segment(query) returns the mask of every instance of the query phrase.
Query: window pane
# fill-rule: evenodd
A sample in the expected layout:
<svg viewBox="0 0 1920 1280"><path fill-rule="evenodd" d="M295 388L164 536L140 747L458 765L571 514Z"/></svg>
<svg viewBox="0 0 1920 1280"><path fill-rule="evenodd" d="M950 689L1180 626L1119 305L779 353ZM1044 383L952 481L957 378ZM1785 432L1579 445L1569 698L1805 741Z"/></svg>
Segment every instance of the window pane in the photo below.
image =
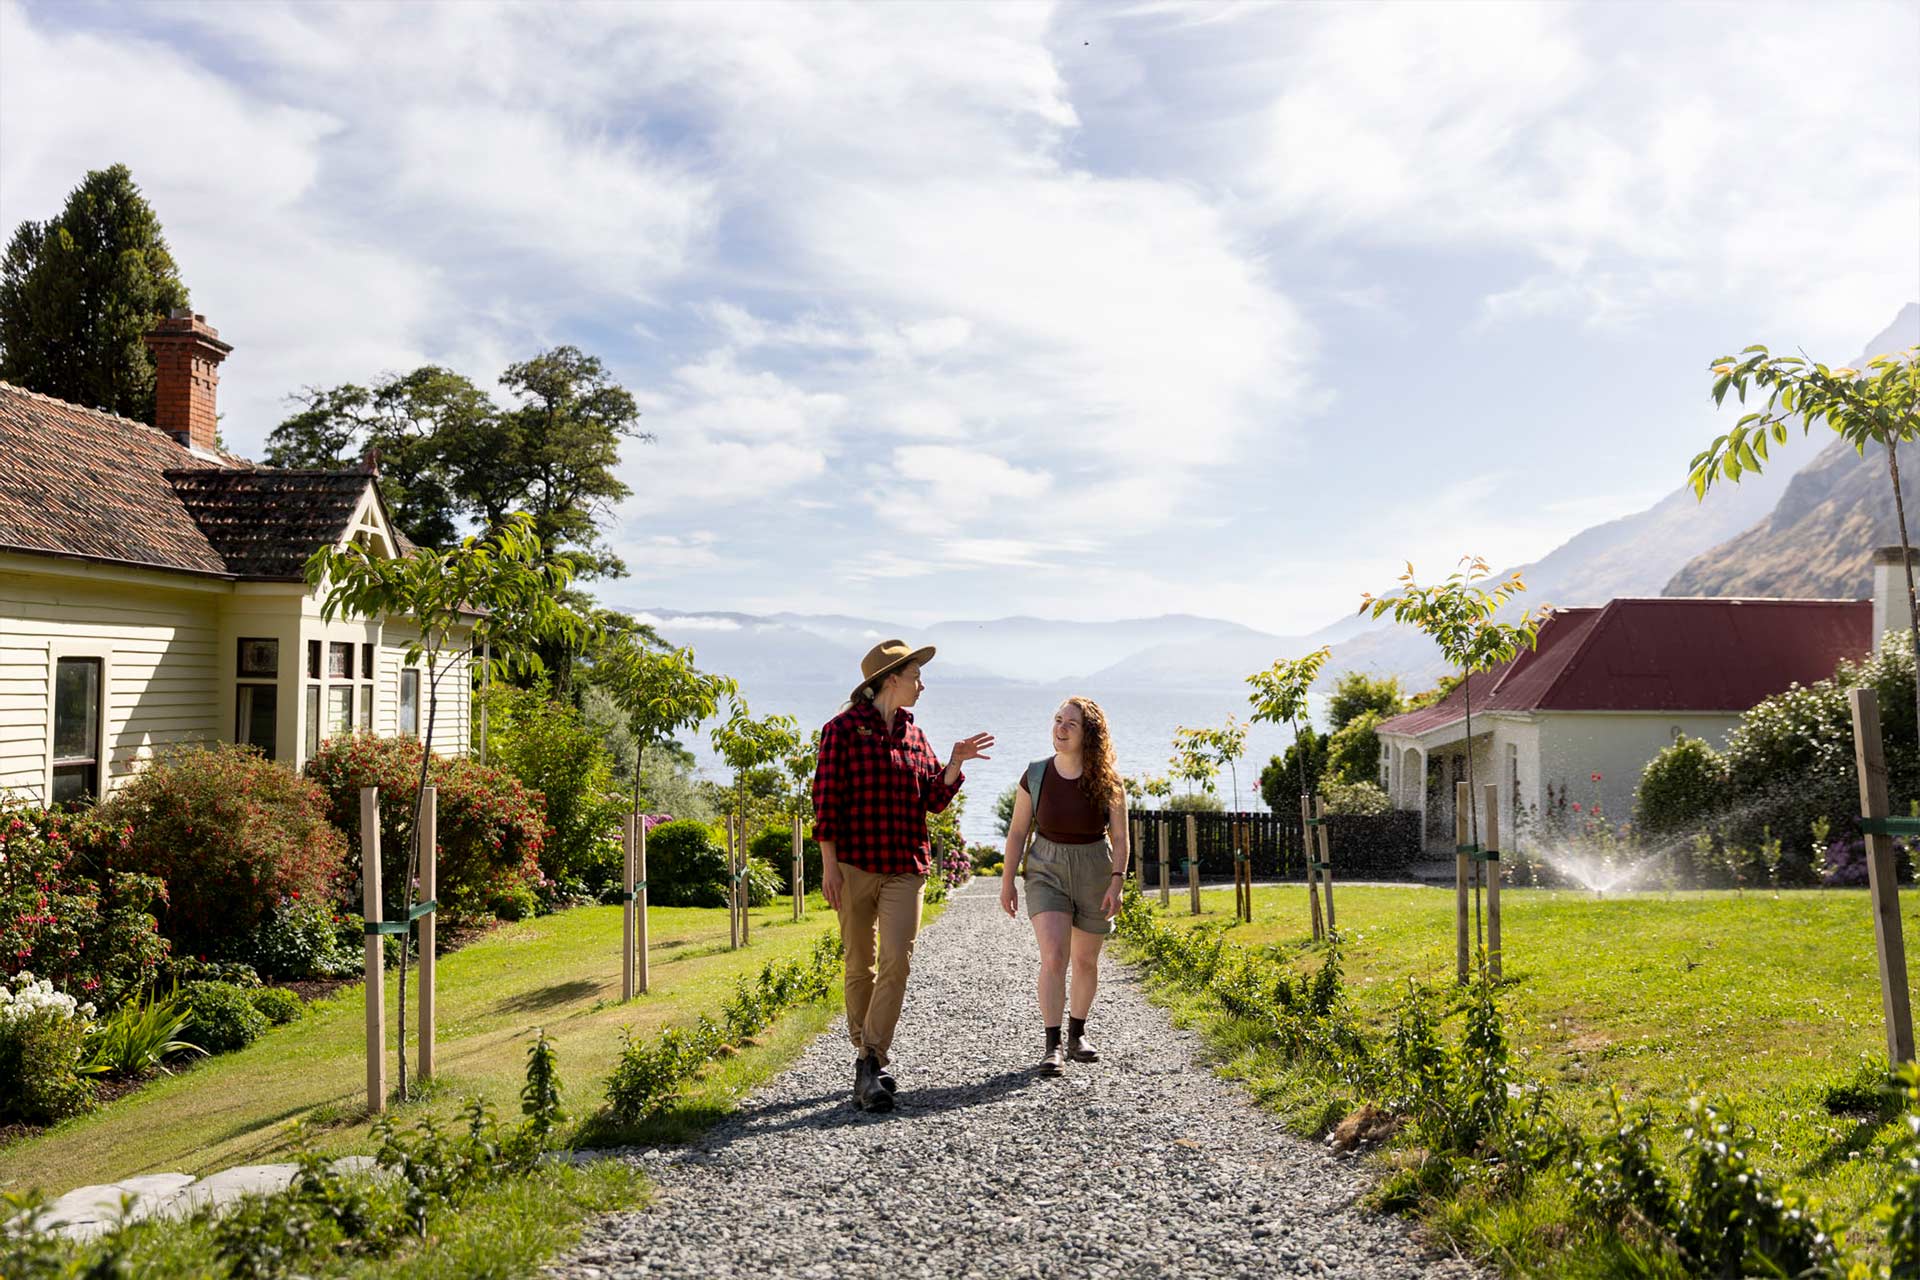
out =
<svg viewBox="0 0 1920 1280"><path fill-rule="evenodd" d="M52 803L65 804L95 798L95 773L93 764L79 765L58 766L54 769Z"/></svg>
<svg viewBox="0 0 1920 1280"><path fill-rule="evenodd" d="M374 679L375 649L372 643L362 643L361 648L361 678L369 680Z"/></svg>
<svg viewBox="0 0 1920 1280"><path fill-rule="evenodd" d="M400 692L398 730L401 735L418 736L419 726L420 672L416 669L404 669L400 672L399 687Z"/></svg>
<svg viewBox="0 0 1920 1280"><path fill-rule="evenodd" d="M307 674L309 678L318 679L321 674L321 642L317 640L309 640L307 647Z"/></svg>
<svg viewBox="0 0 1920 1280"><path fill-rule="evenodd" d="M346 642L334 642L329 645L328 677L332 678L349 679L353 678L354 644Z"/></svg>
<svg viewBox="0 0 1920 1280"><path fill-rule="evenodd" d="M56 671L54 754L56 759L91 761L97 758L99 711L100 659L60 659Z"/></svg>
<svg viewBox="0 0 1920 1280"><path fill-rule="evenodd" d="M327 691L328 703L326 720L328 736L350 733L353 726L353 686L349 685L329 686Z"/></svg>
<svg viewBox="0 0 1920 1280"><path fill-rule="evenodd" d="M373 685L362 685L360 691L360 695L358 711L358 723L360 731L364 733L372 733L372 699Z"/></svg>
<svg viewBox="0 0 1920 1280"><path fill-rule="evenodd" d="M308 760L317 755L320 743L320 724L321 718L320 685L309 685L306 690L305 709L305 752Z"/></svg>
<svg viewBox="0 0 1920 1280"><path fill-rule="evenodd" d="M238 705L236 742L257 747L270 759L275 758L277 734L277 687L272 685L243 685L238 686Z"/></svg>
<svg viewBox="0 0 1920 1280"><path fill-rule="evenodd" d="M243 678L263 678L276 676L278 672L278 640L271 638L243 638L238 641L237 674Z"/></svg>

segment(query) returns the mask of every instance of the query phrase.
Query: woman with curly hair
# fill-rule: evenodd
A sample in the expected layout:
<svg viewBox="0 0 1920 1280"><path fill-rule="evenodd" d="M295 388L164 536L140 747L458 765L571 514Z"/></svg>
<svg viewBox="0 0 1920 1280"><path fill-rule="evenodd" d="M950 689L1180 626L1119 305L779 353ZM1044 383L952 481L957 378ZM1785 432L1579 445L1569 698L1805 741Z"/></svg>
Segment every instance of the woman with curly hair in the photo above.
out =
<svg viewBox="0 0 1920 1280"><path fill-rule="evenodd" d="M1066 699L1055 713L1052 729L1053 756L1032 763L1018 785L1003 865L1001 906L1011 918L1017 914L1016 872L1026 878L1027 909L1041 952L1038 995L1045 1035L1045 1054L1039 1067L1041 1075L1060 1076L1066 1060L1094 1063L1099 1057L1085 1035L1086 1020L1097 990L1100 951L1119 909L1128 861L1126 803L1105 714L1093 700L1077 696ZM1066 1043L1062 1046L1062 1011L1067 1014Z"/></svg>

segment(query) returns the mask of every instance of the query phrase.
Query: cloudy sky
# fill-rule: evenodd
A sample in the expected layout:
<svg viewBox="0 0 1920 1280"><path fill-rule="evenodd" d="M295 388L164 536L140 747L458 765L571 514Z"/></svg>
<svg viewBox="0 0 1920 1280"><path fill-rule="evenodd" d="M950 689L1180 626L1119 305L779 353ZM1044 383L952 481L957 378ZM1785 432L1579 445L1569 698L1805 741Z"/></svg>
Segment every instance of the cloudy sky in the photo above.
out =
<svg viewBox="0 0 1920 1280"><path fill-rule="evenodd" d="M1920 6L1890 5L1044 4L101 5L0 0L0 225L51 215L87 169L126 161L161 215L195 303L235 346L220 384L226 439L250 452L283 415L288 391L440 362L489 383L509 361L565 341L601 355L640 399L658 443L627 448L616 539L634 573L601 593L627 606L847 612L910 622L1016 613L1088 619L1186 610L1303 631L1345 612L1407 559L1441 570L1463 551L1515 563L1674 489L1715 423L1704 365L1755 340L1847 360L1920 289Z"/></svg>

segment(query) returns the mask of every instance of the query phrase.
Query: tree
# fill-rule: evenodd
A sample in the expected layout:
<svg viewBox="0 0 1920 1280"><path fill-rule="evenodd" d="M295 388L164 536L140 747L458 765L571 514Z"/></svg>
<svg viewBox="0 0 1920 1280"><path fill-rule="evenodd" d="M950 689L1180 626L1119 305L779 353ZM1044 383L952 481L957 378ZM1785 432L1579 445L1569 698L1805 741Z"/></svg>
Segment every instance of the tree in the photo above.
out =
<svg viewBox="0 0 1920 1280"><path fill-rule="evenodd" d="M470 538L446 552L423 548L411 556L383 558L356 542L321 547L306 562L306 578L320 592L322 617L329 622L343 614L374 620L405 620L418 629L405 654L408 664L426 660L428 704L402 904L410 919L418 866L420 821L436 723L440 680L460 667L445 661L455 635L466 627L473 651L489 653L486 663L504 671L538 669L540 644L558 635L583 644L590 624L557 602L571 574L567 562L548 560L527 516L512 515L484 539ZM402 945L399 974L399 1097L408 1098L405 1051L407 945Z"/></svg>
<svg viewBox="0 0 1920 1280"><path fill-rule="evenodd" d="M1378 710L1367 709L1343 724L1328 736L1325 762L1329 780L1341 783L1377 782L1379 778L1380 748L1377 726L1385 717Z"/></svg>
<svg viewBox="0 0 1920 1280"><path fill-rule="evenodd" d="M1294 741L1279 755L1273 756L1261 771L1258 782L1263 800L1275 814L1289 814L1297 809L1299 794L1317 794L1328 771L1329 735L1320 734L1309 725L1302 725Z"/></svg>
<svg viewBox="0 0 1920 1280"><path fill-rule="evenodd" d="M594 652L591 680L608 693L625 717L634 743L634 815L640 813L644 754L649 747L664 749L672 745L675 734L716 716L721 697L737 694L737 684L728 677L702 672L696 666L692 648L668 649L657 644L646 630L618 630L604 633L603 644Z"/></svg>
<svg viewBox="0 0 1920 1280"><path fill-rule="evenodd" d="M1471 675L1515 659L1521 648L1537 646L1539 627L1550 613L1544 606L1538 615L1528 610L1515 624L1496 621L1496 614L1526 587L1519 572L1489 586L1491 568L1482 558L1462 557L1459 568L1445 580L1429 586L1419 586L1410 561L1396 596L1379 600L1366 592L1359 611L1380 618L1391 611L1396 621L1411 624L1432 638L1461 676L1468 789L1469 843L1479 844L1471 726ZM1475 883L1476 937L1479 933L1479 884ZM1484 948L1481 969L1485 973Z"/></svg>
<svg viewBox="0 0 1920 1280"><path fill-rule="evenodd" d="M1909 627L1916 651L1920 651L1920 612L1898 463L1897 445L1920 440L1920 345L1899 355L1881 354L1868 360L1864 371L1845 367L1832 369L1803 357L1773 357L1764 345L1746 347L1740 357L1724 356L1712 362L1714 402L1719 406L1730 389L1745 403L1749 388L1768 392L1764 408L1742 416L1732 431L1719 436L1690 463L1689 480L1700 501L1718 476L1736 482L1747 472L1759 473L1768 460L1769 440L1778 445L1786 441L1791 417L1799 415L1804 435L1821 421L1852 445L1863 458L1869 444L1884 448L1893 492L1909 605ZM1916 686L1916 718L1920 721L1920 686Z"/></svg>
<svg viewBox="0 0 1920 1280"><path fill-rule="evenodd" d="M567 344L508 367L499 381L520 400L518 406L497 412L443 444L453 488L489 528L513 509L530 512L544 544L573 556L579 576L620 576L626 572L622 562L597 541L600 524L611 505L632 492L615 474L622 437L650 441L653 437L636 429L639 411L633 395L614 381L599 359Z"/></svg>
<svg viewBox="0 0 1920 1280"><path fill-rule="evenodd" d="M487 422L500 411L467 377L432 364L404 374L385 375L369 387L347 384L331 388L307 388L289 398L301 407L270 432L265 460L275 467L337 469L356 463L373 452L381 473L381 489L396 523L411 540L423 546L445 547L457 540L460 521L470 504L456 491L445 458L449 442L485 433Z"/></svg>
<svg viewBox="0 0 1920 1280"><path fill-rule="evenodd" d="M1382 719L1405 711L1405 698L1398 676L1372 677L1361 671L1348 671L1337 678L1327 709L1329 732L1337 733L1359 717L1370 712Z"/></svg>
<svg viewBox="0 0 1920 1280"><path fill-rule="evenodd" d="M188 307L189 299L157 217L122 163L90 172L70 194L59 216L47 222L22 221L0 261L0 378L59 399L151 423L155 413L155 365L141 338L174 309Z"/></svg>
<svg viewBox="0 0 1920 1280"><path fill-rule="evenodd" d="M996 827L999 835L1003 838L1009 835L1017 801L1019 786L1017 782L1008 785L996 800Z"/></svg>
<svg viewBox="0 0 1920 1280"><path fill-rule="evenodd" d="M1207 795L1213 794L1217 766L1206 731L1178 726L1173 735L1173 753L1169 760L1171 776L1187 783L1188 795L1193 795L1196 785Z"/></svg>
<svg viewBox="0 0 1920 1280"><path fill-rule="evenodd" d="M1302 796L1313 793L1306 766L1309 752L1302 739L1300 722L1307 713L1309 690L1330 656L1330 646L1322 647L1293 660L1278 660L1267 670L1254 673L1246 678L1254 691L1249 697L1255 722L1291 725L1295 733L1295 749L1287 753L1295 758ZM1303 825L1304 848L1311 848L1311 833ZM1277 813L1282 810L1270 797L1267 802ZM1323 742L1319 752L1324 760Z"/></svg>
<svg viewBox="0 0 1920 1280"><path fill-rule="evenodd" d="M1200 730L1177 730L1176 735L1183 732L1193 734L1198 749L1204 751L1216 769L1223 766L1229 768L1233 791L1233 809L1238 810L1237 761L1244 752L1249 727L1240 723L1230 714L1224 726Z"/></svg>
<svg viewBox="0 0 1920 1280"><path fill-rule="evenodd" d="M736 693L731 695L733 706L730 718L711 732L713 747L734 770L739 820L741 866L745 866L747 840L751 827L747 779L773 762L791 758L801 747L798 722L790 715L771 715L758 719L752 718L747 703ZM773 781L778 786L778 777L775 773Z"/></svg>

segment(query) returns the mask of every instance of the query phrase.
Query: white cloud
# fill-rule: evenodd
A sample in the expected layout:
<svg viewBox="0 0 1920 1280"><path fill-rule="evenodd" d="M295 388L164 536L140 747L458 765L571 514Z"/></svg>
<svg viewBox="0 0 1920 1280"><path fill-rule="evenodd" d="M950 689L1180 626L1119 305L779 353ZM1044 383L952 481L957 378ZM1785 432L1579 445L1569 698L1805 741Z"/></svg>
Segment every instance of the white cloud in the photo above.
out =
<svg viewBox="0 0 1920 1280"><path fill-rule="evenodd" d="M635 622L661 630L687 631L728 632L741 630L740 622L731 618L690 614L668 618L642 611L636 611L629 614Z"/></svg>

